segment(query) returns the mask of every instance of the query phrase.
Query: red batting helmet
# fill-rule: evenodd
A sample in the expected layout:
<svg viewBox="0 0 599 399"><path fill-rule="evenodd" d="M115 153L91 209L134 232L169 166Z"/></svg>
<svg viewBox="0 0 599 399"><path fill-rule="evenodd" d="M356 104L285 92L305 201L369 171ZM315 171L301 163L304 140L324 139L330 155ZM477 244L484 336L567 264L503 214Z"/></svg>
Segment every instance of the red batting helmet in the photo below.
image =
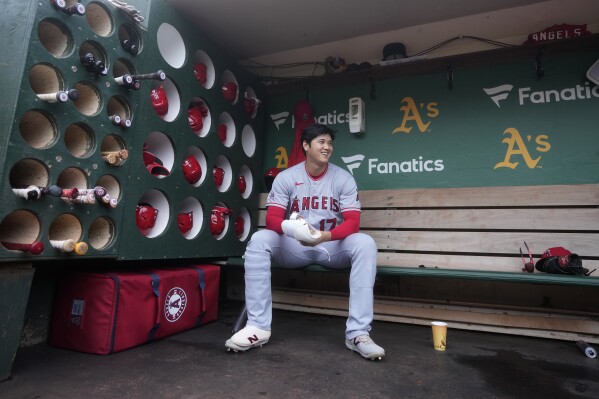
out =
<svg viewBox="0 0 599 399"><path fill-rule="evenodd" d="M197 133L201 131L203 127L203 116L200 110L196 107L192 107L188 109L188 121L193 131Z"/></svg>
<svg viewBox="0 0 599 399"><path fill-rule="evenodd" d="M158 215L158 209L157 209L146 203L139 203L136 208L136 223L138 228L142 234L147 235L154 226Z"/></svg>
<svg viewBox="0 0 599 399"><path fill-rule="evenodd" d="M183 172L186 179L190 184L196 184L200 179L202 174L202 170L200 165L197 160L194 156L190 155L183 161L182 166Z"/></svg>
<svg viewBox="0 0 599 399"><path fill-rule="evenodd" d="M210 226L211 233L216 236L222 233L224 229L225 225L225 216L230 215L232 211L226 207L220 206L214 206L211 211Z"/></svg>
<svg viewBox="0 0 599 399"><path fill-rule="evenodd" d="M245 221L243 217L239 216L238 216L235 221L235 234L239 237L243 234L244 230Z"/></svg>
<svg viewBox="0 0 599 399"><path fill-rule="evenodd" d="M178 213L177 218L177 224L178 228L183 235L187 234L192 228L193 226L193 212L187 212L183 213Z"/></svg>
<svg viewBox="0 0 599 399"><path fill-rule="evenodd" d="M215 166L214 165L213 172L213 176L215 184L217 188L220 188L223 182L225 173L223 169L219 167Z"/></svg>
<svg viewBox="0 0 599 399"><path fill-rule="evenodd" d="M238 178L237 185L240 193L243 194L246 190L247 186L245 178L243 175L239 175Z"/></svg>
<svg viewBox="0 0 599 399"><path fill-rule="evenodd" d="M221 89L224 97L226 101L232 102L236 100L238 87L236 83L232 82L227 82L225 83L224 83Z"/></svg>
<svg viewBox="0 0 599 399"><path fill-rule="evenodd" d="M225 143L227 138L227 128L226 124L220 124L217 129L217 132L218 136L222 143Z"/></svg>
<svg viewBox="0 0 599 399"><path fill-rule="evenodd" d="M201 63L195 63L193 69L194 75L197 81L203 85L207 82L207 68L205 64Z"/></svg>
<svg viewBox="0 0 599 399"><path fill-rule="evenodd" d="M152 105L156 113L161 116L167 114L169 105L167 96L165 91L163 87L159 85L159 87L151 90L150 94Z"/></svg>
<svg viewBox="0 0 599 399"><path fill-rule="evenodd" d="M268 169L264 176L264 178L265 184L269 192L271 190L275 177L280 173L281 169L275 168L272 168Z"/></svg>

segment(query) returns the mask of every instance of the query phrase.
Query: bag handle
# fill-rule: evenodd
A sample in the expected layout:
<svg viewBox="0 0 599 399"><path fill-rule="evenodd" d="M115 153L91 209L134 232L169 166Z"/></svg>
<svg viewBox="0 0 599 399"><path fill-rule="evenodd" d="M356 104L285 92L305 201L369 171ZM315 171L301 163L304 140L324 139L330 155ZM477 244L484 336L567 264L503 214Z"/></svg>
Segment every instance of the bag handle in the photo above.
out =
<svg viewBox="0 0 599 399"><path fill-rule="evenodd" d="M151 280L151 285L153 293L156 298L156 317L153 328L149 331L148 341L153 341L156 333L160 325L161 321L161 308L160 293L159 289L160 285L160 277L154 273L150 274Z"/></svg>

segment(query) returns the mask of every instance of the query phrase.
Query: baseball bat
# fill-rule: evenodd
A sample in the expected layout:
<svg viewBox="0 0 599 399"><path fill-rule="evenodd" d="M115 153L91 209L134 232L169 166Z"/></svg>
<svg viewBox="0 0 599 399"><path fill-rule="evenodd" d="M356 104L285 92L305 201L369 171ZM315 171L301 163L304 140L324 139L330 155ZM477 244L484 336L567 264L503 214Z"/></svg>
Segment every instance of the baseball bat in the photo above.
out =
<svg viewBox="0 0 599 399"><path fill-rule="evenodd" d="M60 197L62 193L62 189L56 185L52 185L48 187L40 187L40 190L43 195L50 195L56 197Z"/></svg>
<svg viewBox="0 0 599 399"><path fill-rule="evenodd" d="M133 84L134 80L132 76L129 74L124 74L123 76L113 78L118 85L127 86Z"/></svg>
<svg viewBox="0 0 599 399"><path fill-rule="evenodd" d="M146 74L131 75L134 80L156 80L163 81L166 79L166 75L164 71L160 70L157 71L152 73Z"/></svg>
<svg viewBox="0 0 599 399"><path fill-rule="evenodd" d="M122 47L128 52L132 55L137 55L139 51L138 48L138 46L127 39L126 39L121 42Z"/></svg>
<svg viewBox="0 0 599 399"><path fill-rule="evenodd" d="M74 252L79 255L84 255L88 250L88 245L84 242L77 242L76 244L75 242L75 247Z"/></svg>
<svg viewBox="0 0 599 399"><path fill-rule="evenodd" d="M96 186L93 190L95 196L99 198L103 197L103 196L107 195L107 191L104 187L100 186Z"/></svg>
<svg viewBox="0 0 599 399"><path fill-rule="evenodd" d="M79 190L76 188L72 188L70 189L62 189L61 197L63 198L72 199L77 198L79 194Z"/></svg>
<svg viewBox="0 0 599 399"><path fill-rule="evenodd" d="M58 92L51 93L47 93L37 94L38 98L42 100L50 103L54 103L59 102L64 103L68 101L69 97L67 92L63 91L56 91Z"/></svg>
<svg viewBox="0 0 599 399"><path fill-rule="evenodd" d="M66 239L68 240L49 240L51 245L56 249L63 252L72 252L75 248L76 243L75 241L71 239Z"/></svg>
<svg viewBox="0 0 599 399"><path fill-rule="evenodd" d="M116 115L113 115L109 116L109 119L114 125L119 126L121 123L121 118L120 116L115 114Z"/></svg>
<svg viewBox="0 0 599 399"><path fill-rule="evenodd" d="M2 241L2 245L6 248L10 250L16 250L30 253L34 255L38 255L43 252L44 248L44 243L37 241L33 243L29 244L17 243Z"/></svg>
<svg viewBox="0 0 599 399"><path fill-rule="evenodd" d="M241 330L245 325L247 322L247 310L245 302L243 306L243 307L240 312L240 313L237 318L233 325L232 329L232 333L234 334Z"/></svg>
<svg viewBox="0 0 599 399"><path fill-rule="evenodd" d="M17 195L23 198L28 200L33 199L39 199L41 196L41 192L40 188L36 186L31 185L26 188L13 188L12 191Z"/></svg>

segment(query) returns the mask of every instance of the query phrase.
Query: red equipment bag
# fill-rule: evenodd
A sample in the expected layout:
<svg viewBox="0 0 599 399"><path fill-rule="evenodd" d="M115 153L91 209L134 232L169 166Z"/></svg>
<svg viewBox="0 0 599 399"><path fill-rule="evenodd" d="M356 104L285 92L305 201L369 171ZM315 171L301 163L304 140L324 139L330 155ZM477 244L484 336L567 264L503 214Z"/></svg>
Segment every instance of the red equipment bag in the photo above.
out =
<svg viewBox="0 0 599 399"><path fill-rule="evenodd" d="M73 272L64 276L59 283L55 300L49 342L53 346L94 354L108 354L117 352L155 340L216 320L218 311L218 296L220 276L220 267L211 265L195 265L195 266L134 271L121 271L97 273L87 272Z"/></svg>

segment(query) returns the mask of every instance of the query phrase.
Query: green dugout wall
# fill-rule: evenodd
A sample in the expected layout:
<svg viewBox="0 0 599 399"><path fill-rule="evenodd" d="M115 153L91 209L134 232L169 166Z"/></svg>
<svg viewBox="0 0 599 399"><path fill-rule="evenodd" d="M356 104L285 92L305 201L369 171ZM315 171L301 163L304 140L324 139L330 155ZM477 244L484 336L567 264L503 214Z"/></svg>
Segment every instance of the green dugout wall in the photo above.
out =
<svg viewBox="0 0 599 399"><path fill-rule="evenodd" d="M542 46L527 49L523 46L515 57L513 50L499 50L479 54L476 65L460 65L460 56L453 57L452 88L449 87L447 67L451 67L452 59L420 61L416 64L378 68L369 75L365 72L356 74L359 83L351 82L349 78L308 81L280 88L270 96L267 120L267 138L264 153L264 168L286 166L286 157L290 152L295 132L292 115L295 103L306 98L307 93L318 122L327 124L337 130L333 162L350 170L355 177L360 189L576 184L599 182L599 87L586 80L586 72L599 56L596 37L576 50L568 50L567 43L562 43L562 51L552 53L550 48L541 59L542 77L536 76L535 57ZM348 131L348 99L361 96L365 103L365 134L355 136Z"/></svg>

